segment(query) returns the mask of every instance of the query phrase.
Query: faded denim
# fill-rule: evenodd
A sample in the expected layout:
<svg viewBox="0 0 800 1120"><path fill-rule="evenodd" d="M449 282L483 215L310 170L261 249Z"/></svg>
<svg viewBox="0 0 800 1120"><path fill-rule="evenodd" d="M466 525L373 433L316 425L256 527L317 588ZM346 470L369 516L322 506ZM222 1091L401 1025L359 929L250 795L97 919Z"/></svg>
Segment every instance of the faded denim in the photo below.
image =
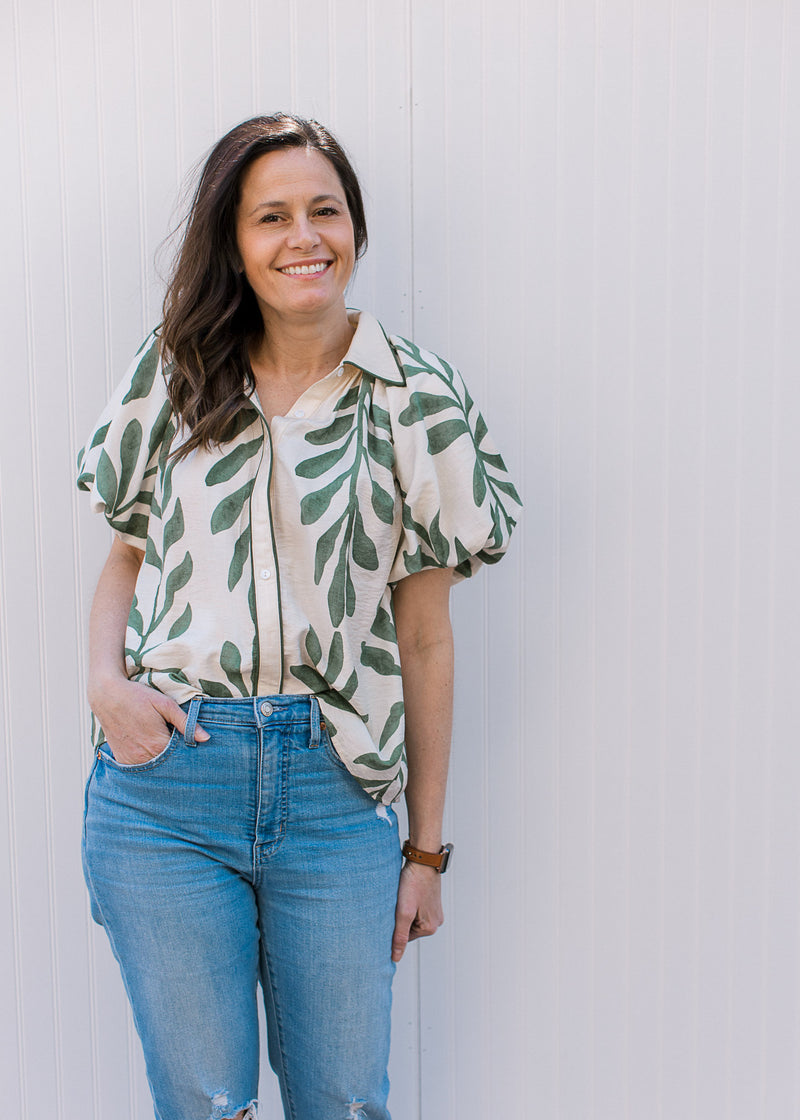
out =
<svg viewBox="0 0 800 1120"><path fill-rule="evenodd" d="M401 858L394 811L370 799L338 760L314 697L283 696L190 702L185 736L174 732L164 752L141 766L120 766L105 747L98 750L85 794L84 867L95 919L105 927L121 970L143 1046L157 1120L223 1120L256 1103L259 1066L256 988L260 979L266 1008L270 1063L279 1078L286 1120L390 1120L386 1105L392 976L391 941ZM211 736L205 743L193 738L197 721Z"/></svg>

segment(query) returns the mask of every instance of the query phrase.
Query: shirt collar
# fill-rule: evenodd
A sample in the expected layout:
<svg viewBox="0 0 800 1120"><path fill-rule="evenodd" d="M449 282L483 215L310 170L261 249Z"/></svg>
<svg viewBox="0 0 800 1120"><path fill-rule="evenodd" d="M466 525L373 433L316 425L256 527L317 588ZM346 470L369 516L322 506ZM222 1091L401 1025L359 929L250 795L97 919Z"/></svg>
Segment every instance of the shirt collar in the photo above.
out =
<svg viewBox="0 0 800 1120"><path fill-rule="evenodd" d="M342 364L352 366L370 375L390 384L403 385L406 381L404 372L380 323L368 312L348 309L349 322L357 328Z"/></svg>

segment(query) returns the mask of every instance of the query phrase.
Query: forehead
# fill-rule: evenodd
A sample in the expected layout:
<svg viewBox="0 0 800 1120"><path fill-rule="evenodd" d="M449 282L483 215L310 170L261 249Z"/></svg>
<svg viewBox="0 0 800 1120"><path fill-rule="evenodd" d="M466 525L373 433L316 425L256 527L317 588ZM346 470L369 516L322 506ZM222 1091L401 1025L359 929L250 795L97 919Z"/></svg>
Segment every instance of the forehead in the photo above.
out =
<svg viewBox="0 0 800 1120"><path fill-rule="evenodd" d="M298 195L308 195L335 194L343 197L344 192L337 172L332 163L316 149L305 147L296 147L266 153L260 156L246 169L241 181L240 202L244 206L277 201L285 201Z"/></svg>

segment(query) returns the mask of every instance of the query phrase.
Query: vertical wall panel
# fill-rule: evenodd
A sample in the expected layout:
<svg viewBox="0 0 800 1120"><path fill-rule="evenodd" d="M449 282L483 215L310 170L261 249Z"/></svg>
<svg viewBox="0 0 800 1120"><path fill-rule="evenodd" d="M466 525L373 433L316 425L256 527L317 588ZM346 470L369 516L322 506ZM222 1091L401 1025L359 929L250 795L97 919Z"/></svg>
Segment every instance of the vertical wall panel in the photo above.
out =
<svg viewBox="0 0 800 1120"><path fill-rule="evenodd" d="M170 253L155 251L183 213L177 192L219 133L254 112L288 108L333 125L363 176L371 240L348 299L460 366L522 490L527 508L509 559L452 594L458 649L457 707L446 828L458 851L444 886L448 920L436 938L411 948L396 980L392 1105L397 1120L503 1115L561 1120L800 1118L800 925L797 784L800 529L796 497L800 405L794 320L800 289L800 15L791 0L594 0L432 0L198 0L123 0L12 0L0 10L4 140L2 309L6 355L0 423L0 725L3 729L0 975L5 1009L0 1066L9 1116L141 1120L152 1115L139 1051L115 962L85 903L78 853L83 782L88 768L83 623L109 538L72 488L74 452L158 312ZM264 1068L262 1114L280 1116L275 1079Z"/></svg>

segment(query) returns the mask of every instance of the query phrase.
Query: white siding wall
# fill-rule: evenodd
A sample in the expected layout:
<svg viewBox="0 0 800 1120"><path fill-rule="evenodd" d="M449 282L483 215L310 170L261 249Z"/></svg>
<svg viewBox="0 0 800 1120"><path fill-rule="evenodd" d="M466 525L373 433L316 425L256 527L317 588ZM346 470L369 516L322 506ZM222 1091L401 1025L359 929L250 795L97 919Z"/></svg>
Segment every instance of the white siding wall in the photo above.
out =
<svg viewBox="0 0 800 1120"><path fill-rule="evenodd" d="M371 243L351 300L460 364L523 491L527 510L509 559L454 595L459 664L453 772L447 826L458 853L445 885L448 925L404 962L397 984L392 1096L397 1120L479 1120L491 1116L555 1120L780 1120L800 1116L800 751L800 597L798 303L800 287L800 6L792 0L34 0L0 4L2 139L0 286L4 347L0 417L0 711L3 734L0 1075L4 1115L22 1120L142 1120L152 1114L119 978L102 933L91 926L78 862L82 785L88 765L83 623L109 538L73 491L74 451L157 313L161 289L153 253L175 221L174 200L186 172L223 130L251 113L285 107L330 123L353 153L368 190ZM265 1117L278 1117L275 1093L265 1078Z"/></svg>

